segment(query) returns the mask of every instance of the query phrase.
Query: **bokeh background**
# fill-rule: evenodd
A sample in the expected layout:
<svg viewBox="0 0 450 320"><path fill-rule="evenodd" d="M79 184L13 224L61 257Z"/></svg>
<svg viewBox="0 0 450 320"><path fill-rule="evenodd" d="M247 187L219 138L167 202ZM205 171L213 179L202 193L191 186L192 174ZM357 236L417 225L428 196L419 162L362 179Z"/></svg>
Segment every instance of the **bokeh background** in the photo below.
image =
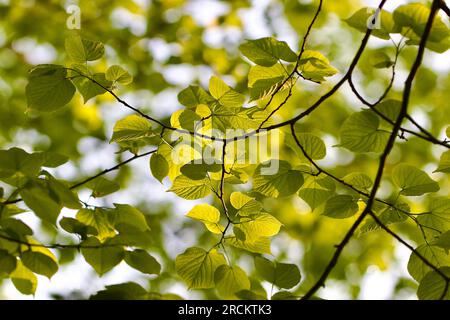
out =
<svg viewBox="0 0 450 320"><path fill-rule="evenodd" d="M177 93L190 84L197 83L206 87L210 76L215 74L244 91L249 66L239 53L238 46L245 39L273 36L296 49L316 9L318 1L300 0L94 0L65 1L59 0L0 0L0 148L19 147L28 151L39 150L55 151L70 157L71 161L51 172L58 178L75 181L109 167L130 155L117 153L118 147L108 143L114 123L129 113L106 94L84 104L78 93L69 105L54 113L36 114L26 110L25 86L28 69L37 64L48 63L64 64L64 39L73 32L66 27L68 6L77 5L81 10L81 35L106 44L105 65L120 64L134 76L133 84L117 91L122 98L155 117L166 118L181 107L177 100ZM134 281L147 288L175 293L185 298L202 298L215 297L211 291L189 291L176 277L173 265L174 257L188 247L211 239L203 233L202 226L183 217L198 201L186 201L166 191L172 183L166 179L163 186L150 175L148 161L145 157L107 176L121 183L122 190L112 195L99 199L90 198L90 190L80 190L81 200L97 205L110 206L115 202L135 204L146 214L153 233L153 246L149 249L162 263L164 273L156 279L144 276L123 263L100 279L79 254L70 250L57 252L61 264L60 271L50 280L41 276L35 298L41 299L64 298L85 298L109 284ZM378 231L357 238L350 243L327 284L318 294L323 298L346 299L415 299L417 285L409 276L406 269L409 253L382 232ZM339 241L353 220L334 220L317 216L299 197L282 201L266 201L265 207L284 224L283 230L272 242L273 256L299 265L307 283L321 272L333 252L333 245ZM325 54L340 72L321 86L300 81L286 107L276 117L287 119L307 106L343 75L359 44L362 34L350 28L342 21L362 6L377 6L379 1L363 0L327 1L308 42L308 47ZM412 117L437 136L443 137L450 110L450 53L438 54L427 51L424 64L418 75L411 103ZM345 85L340 92L301 124L305 128L319 133L326 143L328 155L320 164L334 169L342 175L351 171L375 172L377 163L374 155L356 155L336 147L339 128L349 113L362 107ZM388 82L391 71L374 69L370 62L371 52L381 50L391 55L395 52L392 43L372 37L355 74L356 83L368 98L375 99ZM431 174L442 150L413 138L395 147L389 161L396 162L400 159L423 169ZM36 237L43 242L64 242L71 239L70 235L41 223L30 212L18 216L36 229ZM408 46L401 54L392 97L398 97L416 49ZM34 297L19 294L8 279L0 282L0 299L29 299ZM420 237L414 225L405 224L397 228L410 240L420 243ZM247 255L236 256L244 270L253 270L253 262ZM449 194L449 182L439 174L432 174L433 178L441 179L441 193ZM385 8L389 11L406 1L387 1ZM379 195L388 194L392 186L386 181ZM74 212L65 209L60 216L73 216ZM421 210L419 201L412 210Z"/></svg>

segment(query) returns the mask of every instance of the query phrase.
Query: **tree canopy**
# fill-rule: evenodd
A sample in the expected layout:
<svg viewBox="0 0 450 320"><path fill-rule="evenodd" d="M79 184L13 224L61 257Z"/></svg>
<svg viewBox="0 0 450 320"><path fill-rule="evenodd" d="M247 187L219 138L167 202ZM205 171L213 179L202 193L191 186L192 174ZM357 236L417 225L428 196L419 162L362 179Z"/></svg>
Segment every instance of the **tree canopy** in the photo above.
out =
<svg viewBox="0 0 450 320"><path fill-rule="evenodd" d="M380 1L372 8L362 1L208 1L122 1L7 1L0 2L0 297L7 297L12 285L22 295L45 293L53 298L132 299L305 299L334 297L330 290L337 290L337 298L364 298L363 280L371 270L396 271L389 288L382 288L386 298L450 299L450 142L449 9L444 1ZM88 270L82 281L94 281L95 286L69 287L62 276L75 269Z"/></svg>

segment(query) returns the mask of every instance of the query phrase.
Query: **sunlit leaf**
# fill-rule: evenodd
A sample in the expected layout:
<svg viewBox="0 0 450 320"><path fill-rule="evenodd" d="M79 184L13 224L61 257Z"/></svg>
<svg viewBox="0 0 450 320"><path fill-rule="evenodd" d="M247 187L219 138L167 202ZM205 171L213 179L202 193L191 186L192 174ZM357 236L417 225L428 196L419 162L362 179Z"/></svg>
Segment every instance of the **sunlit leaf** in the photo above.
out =
<svg viewBox="0 0 450 320"><path fill-rule="evenodd" d="M214 276L215 272L219 266L226 264L225 257L214 249L207 251L200 248L193 247L187 249L183 254L178 255L175 261L175 267L178 274L187 284L190 289L212 288L215 285L214 280Z"/></svg>

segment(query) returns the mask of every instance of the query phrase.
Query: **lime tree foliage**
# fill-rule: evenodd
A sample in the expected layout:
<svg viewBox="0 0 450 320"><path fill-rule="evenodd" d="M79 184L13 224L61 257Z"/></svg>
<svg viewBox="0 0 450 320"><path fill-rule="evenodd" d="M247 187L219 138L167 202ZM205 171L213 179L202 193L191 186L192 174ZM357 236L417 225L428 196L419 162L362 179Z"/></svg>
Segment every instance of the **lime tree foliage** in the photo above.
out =
<svg viewBox="0 0 450 320"><path fill-rule="evenodd" d="M136 44L140 38L128 32L115 37L91 21L87 26L112 39L109 47L79 32L70 32L64 40L55 37L47 28L45 34L65 51L58 63L33 65L26 80L14 85L25 87L24 96L6 93L2 101L1 120L4 147L0 152L0 275L6 284L8 278L20 293L34 295L43 276L51 279L79 255L100 277L124 263L141 274L150 286L131 282L106 284L104 291L80 293L94 299L184 299L169 289L180 284L206 298L271 299L307 299L320 297L319 288L330 285L332 279L344 282L352 297L358 297L359 286L356 282L372 264L384 270L394 258L394 242L411 251L407 269L411 277L399 279L395 290L417 289L419 299L450 299L450 202L449 196L450 132L448 125L450 79L439 77L424 64L426 56L441 57L450 46L449 11L443 1L403 4L391 12L384 10L385 0L376 8L362 8L342 20L342 31L361 42L353 54L345 47L346 64L334 64L340 53L333 53L334 40L320 37L320 29L332 14L347 14L349 3L342 1L342 13L332 4L321 1L305 6L293 1L285 2L287 20L301 36L297 50L275 36L244 40L237 46L240 56L196 42L202 31L186 16L176 24L163 21L161 12L175 9L158 0L150 11L146 38L160 36L168 42L176 42L175 31L190 30L193 39L183 37L182 55L169 58L166 64L210 64L215 72L207 85L195 82L179 90L177 98L181 107L168 118L159 118L121 93L135 90L159 92L170 86L161 74L146 65L150 57ZM153 207L151 194L141 205L120 202L130 176L129 163L147 160L148 179L155 179L153 186L184 200L196 200L185 213ZM76 165L83 157L74 145L88 135L115 146L117 164L90 176L80 170L78 177L62 179L60 174L68 164ZM12 133L19 127L47 136L50 143L35 143L35 152L19 146ZM244 157L257 152L245 143L254 138L266 138L280 152L250 160ZM111 128L103 128L96 101L114 103L120 117ZM20 34L33 32L13 7L1 9ZM167 233L188 232L191 239L176 247L165 244ZM109 56L123 41L131 46L110 63ZM237 1L225 21L237 23L236 10L247 5ZM416 116L426 114L432 123L430 132ZM363 88L376 81L374 96L367 98ZM40 223L30 226L22 217L29 212ZM406 76L396 83L400 60ZM0 56L14 55L13 49L1 49ZM174 150L182 150L182 160L173 158ZM276 162L277 170L269 174L264 172ZM242 160L233 150L245 151ZM378 48L368 45L376 37ZM234 129L232 135L224 135L227 129ZM320 41L333 42L326 48ZM308 24L298 24L308 16ZM140 11L127 2L130 10ZM347 86L347 96L340 94Z"/></svg>

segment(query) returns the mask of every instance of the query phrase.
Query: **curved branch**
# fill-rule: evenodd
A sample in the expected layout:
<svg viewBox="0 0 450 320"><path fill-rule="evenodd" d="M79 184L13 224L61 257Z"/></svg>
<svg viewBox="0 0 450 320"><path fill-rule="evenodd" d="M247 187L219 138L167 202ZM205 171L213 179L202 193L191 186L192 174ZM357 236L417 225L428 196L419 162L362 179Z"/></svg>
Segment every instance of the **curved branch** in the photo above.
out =
<svg viewBox="0 0 450 320"><path fill-rule="evenodd" d="M403 239L397 234L389 228L372 212L368 213L380 227L390 235L406 247L412 252L425 264L432 269L443 278L446 283L446 288L441 295L440 300L443 299L448 289L450 282L450 278L437 267L426 258L413 247Z"/></svg>
<svg viewBox="0 0 450 320"><path fill-rule="evenodd" d="M71 244L64 244L56 243L50 244L30 243L26 241L20 239L16 239L5 235L0 233L0 239L2 239L11 242L16 243L27 246L28 248L37 247L52 249L75 249L79 250L83 248L92 249L97 249L101 248L108 247L127 246L127 244L113 243L109 244L93 245Z"/></svg>
<svg viewBox="0 0 450 320"><path fill-rule="evenodd" d="M306 151L299 141L295 131L295 128L293 124L291 124L291 132L298 147L301 149L302 153L307 159L316 169L318 173L313 175L316 175L322 173L328 176L342 185L358 193L358 194L367 198L370 197L370 194L359 189L355 187L351 184L340 178L323 168L318 165L317 162L312 159L306 152ZM411 213L403 209L399 208L393 204L389 202L375 197L375 201L388 206L396 210L405 214L409 217L413 217Z"/></svg>
<svg viewBox="0 0 450 320"><path fill-rule="evenodd" d="M401 127L400 130L402 133L405 132L432 143L434 144L443 146L450 149L450 143L440 140L435 137L429 132L421 126L407 113L406 117L413 125L417 127L423 134L417 132L406 128ZM379 98L375 103L371 103L364 98L357 90L353 82L351 76L348 81L352 91L355 95L362 103L370 108L374 112L384 120L394 126L394 121L393 121L377 109L376 107L381 101Z"/></svg>
<svg viewBox="0 0 450 320"><path fill-rule="evenodd" d="M304 300L311 298L325 283L329 275L336 265L341 254L359 226L367 215L372 211L372 208L378 188L380 187L386 161L393 147L402 122L406 116L413 82L417 72L422 62L423 57L427 40L430 33L433 21L438 8L438 0L434 0L430 12L424 32L421 38L417 55L407 79L405 83L401 108L400 112L395 122L394 126L384 150L380 157L376 177L365 208L358 218L352 225L340 243L336 246L336 250L319 279L306 293L301 299Z"/></svg>
<svg viewBox="0 0 450 320"><path fill-rule="evenodd" d="M138 155L134 155L134 156L123 161L110 168L103 170L96 174L77 183L76 183L69 187L71 190L79 187L93 180L110 172L117 170L124 165L129 163L135 160L136 159L149 155L157 151L158 150L152 150ZM0 203L0 205L4 205L13 204L23 201L22 197L17 199L4 201Z"/></svg>
<svg viewBox="0 0 450 320"><path fill-rule="evenodd" d="M322 8L323 0L319 0L319 4L314 16L312 20L308 26L305 34L303 38L301 47L300 52L297 57L297 60L293 70L289 75L271 96L270 100L268 102L265 107L266 109L269 104L270 105L274 97L279 90L296 74L297 74L301 77L306 80L298 71L299 64L306 47L306 43L312 29L312 28L316 21L320 13ZM258 129L261 129L266 122L277 112L285 105L292 94L292 90L298 78L294 82L289 89L288 95L281 104L278 105L259 125Z"/></svg>
<svg viewBox="0 0 450 320"><path fill-rule="evenodd" d="M444 0L439 0L439 6L442 11L444 11L447 16L450 17L450 9L446 4Z"/></svg>

